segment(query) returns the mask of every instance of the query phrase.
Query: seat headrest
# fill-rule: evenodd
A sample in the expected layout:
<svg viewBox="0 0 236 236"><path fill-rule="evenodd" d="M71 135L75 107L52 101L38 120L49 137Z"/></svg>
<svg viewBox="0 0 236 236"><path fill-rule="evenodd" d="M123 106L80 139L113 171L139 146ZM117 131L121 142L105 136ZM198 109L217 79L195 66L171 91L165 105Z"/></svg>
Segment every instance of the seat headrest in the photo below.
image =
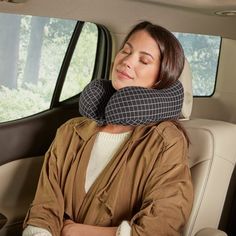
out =
<svg viewBox="0 0 236 236"><path fill-rule="evenodd" d="M192 81L192 72L188 61L185 58L185 62L183 71L181 75L180 76L179 80L182 82L184 90L184 98L183 105L180 118L183 119L189 119L191 115L192 108L193 102Z"/></svg>

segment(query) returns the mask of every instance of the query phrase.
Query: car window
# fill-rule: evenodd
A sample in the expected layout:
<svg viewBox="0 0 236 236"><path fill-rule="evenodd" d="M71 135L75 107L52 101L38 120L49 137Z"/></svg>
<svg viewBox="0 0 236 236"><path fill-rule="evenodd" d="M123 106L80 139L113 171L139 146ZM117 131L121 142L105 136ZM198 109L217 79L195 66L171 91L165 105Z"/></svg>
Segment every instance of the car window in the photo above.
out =
<svg viewBox="0 0 236 236"><path fill-rule="evenodd" d="M49 109L61 67L77 23L78 21L53 18L19 15L0 13L0 87L0 122L9 121L29 116ZM97 39L97 25L90 23L85 23L82 30L69 68L60 99L63 100L78 93L92 77L93 69L96 55Z"/></svg>
<svg viewBox="0 0 236 236"><path fill-rule="evenodd" d="M190 64L192 70L193 80L193 96L209 96L213 95L215 87L217 71L221 41L221 37L217 36L201 35L197 34L181 33L174 33L181 43L183 47L186 57Z"/></svg>
<svg viewBox="0 0 236 236"><path fill-rule="evenodd" d="M96 56L97 46L98 34L98 30L96 25L92 23L85 23L81 33L72 57L66 76L62 91L60 98L60 102L77 94L82 91L85 86L91 81L93 74Z"/></svg>

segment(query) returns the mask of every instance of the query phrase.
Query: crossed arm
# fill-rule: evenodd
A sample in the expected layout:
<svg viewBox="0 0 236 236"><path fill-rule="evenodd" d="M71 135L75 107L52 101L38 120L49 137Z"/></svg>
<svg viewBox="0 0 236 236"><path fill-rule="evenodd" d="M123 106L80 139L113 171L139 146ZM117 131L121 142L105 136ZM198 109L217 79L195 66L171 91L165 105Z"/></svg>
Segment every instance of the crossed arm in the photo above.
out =
<svg viewBox="0 0 236 236"><path fill-rule="evenodd" d="M63 226L63 228L61 232L61 236L110 236L116 236L116 234L118 227L102 227L89 225L76 223L74 221L70 220L65 220ZM52 235L49 231L39 227L29 226L23 231L23 236L52 236Z"/></svg>
<svg viewBox="0 0 236 236"><path fill-rule="evenodd" d="M67 220L65 221L64 222L64 226L62 230L61 236L102 236L114 236L116 235L117 227L105 227L93 226L89 225L81 224L76 223L71 220Z"/></svg>

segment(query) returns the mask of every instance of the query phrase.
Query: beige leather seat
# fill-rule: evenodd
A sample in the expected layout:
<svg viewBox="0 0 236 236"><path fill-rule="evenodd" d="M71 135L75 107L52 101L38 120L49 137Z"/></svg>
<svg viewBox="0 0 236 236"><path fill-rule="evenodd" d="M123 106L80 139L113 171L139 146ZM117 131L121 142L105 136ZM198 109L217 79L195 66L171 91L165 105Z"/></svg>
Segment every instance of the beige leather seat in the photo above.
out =
<svg viewBox="0 0 236 236"><path fill-rule="evenodd" d="M201 119L189 119L192 107L192 98L191 83L192 79L191 72L188 62L185 63L185 68L181 76L181 80L184 86L185 93L184 104L182 113L183 117L182 123L187 131L191 142L189 150L189 163L190 165L194 188L194 203L190 218L184 230L184 236L221 236L228 235L219 230L217 230L221 216L231 176L234 169L236 158L236 150L235 146L236 134L236 125L221 121Z"/></svg>

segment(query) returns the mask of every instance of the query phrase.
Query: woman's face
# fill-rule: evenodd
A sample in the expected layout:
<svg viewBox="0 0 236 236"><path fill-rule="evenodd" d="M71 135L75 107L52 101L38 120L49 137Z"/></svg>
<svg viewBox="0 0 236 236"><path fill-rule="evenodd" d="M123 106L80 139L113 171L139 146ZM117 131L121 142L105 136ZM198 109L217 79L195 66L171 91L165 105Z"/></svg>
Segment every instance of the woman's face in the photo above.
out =
<svg viewBox="0 0 236 236"><path fill-rule="evenodd" d="M150 88L157 82L160 66L160 51L158 46L156 42L145 30L141 30L134 33L130 37L124 45L124 46L117 54L115 58L113 67L112 72L112 83L113 87L117 90L129 86L136 86Z"/></svg>

